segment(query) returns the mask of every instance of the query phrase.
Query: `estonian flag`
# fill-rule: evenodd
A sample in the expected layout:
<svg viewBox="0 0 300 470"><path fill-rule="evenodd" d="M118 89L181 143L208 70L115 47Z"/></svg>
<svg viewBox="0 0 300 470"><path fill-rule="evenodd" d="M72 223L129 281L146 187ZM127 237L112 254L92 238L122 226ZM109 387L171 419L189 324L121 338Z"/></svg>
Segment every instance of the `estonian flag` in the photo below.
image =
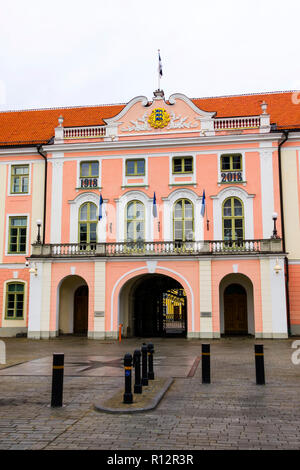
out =
<svg viewBox="0 0 300 470"><path fill-rule="evenodd" d="M202 202L201 209L201 213L202 217L204 217L205 209L205 190L203 190Z"/></svg>
<svg viewBox="0 0 300 470"><path fill-rule="evenodd" d="M153 217L157 217L157 212L156 197L155 193L154 191L153 202Z"/></svg>
<svg viewBox="0 0 300 470"><path fill-rule="evenodd" d="M102 195L100 192L100 196L99 209L99 222L102 218L102 210L103 200Z"/></svg>
<svg viewBox="0 0 300 470"><path fill-rule="evenodd" d="M160 51L158 51L159 64L158 69L158 71L161 78L163 74L162 71L162 64L160 55Z"/></svg>

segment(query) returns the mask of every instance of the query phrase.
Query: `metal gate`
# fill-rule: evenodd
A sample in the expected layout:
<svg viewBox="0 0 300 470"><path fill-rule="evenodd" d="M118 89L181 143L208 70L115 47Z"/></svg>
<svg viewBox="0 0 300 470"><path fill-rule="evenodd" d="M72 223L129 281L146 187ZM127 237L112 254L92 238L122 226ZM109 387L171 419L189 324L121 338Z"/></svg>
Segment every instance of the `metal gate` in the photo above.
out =
<svg viewBox="0 0 300 470"><path fill-rule="evenodd" d="M186 326L187 308L186 296L184 290L177 281L166 276L154 275L146 278L138 287L135 293L134 308L134 330L136 336L146 337L159 336L163 337L174 336L185 336L187 330Z"/></svg>
<svg viewBox="0 0 300 470"><path fill-rule="evenodd" d="M185 335L186 331L186 297L184 293L183 289L172 289L162 294L162 316L161 314L162 322L162 332L164 336L178 336Z"/></svg>

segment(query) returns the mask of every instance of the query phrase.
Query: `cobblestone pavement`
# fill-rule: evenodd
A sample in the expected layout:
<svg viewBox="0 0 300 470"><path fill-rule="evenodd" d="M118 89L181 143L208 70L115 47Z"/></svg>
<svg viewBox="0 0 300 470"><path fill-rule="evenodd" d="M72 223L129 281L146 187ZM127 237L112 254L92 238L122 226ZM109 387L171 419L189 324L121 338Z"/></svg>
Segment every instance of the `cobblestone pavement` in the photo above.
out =
<svg viewBox="0 0 300 470"><path fill-rule="evenodd" d="M121 343L96 341L71 337L45 341L34 341L23 338L6 339L8 369L2 369L0 379L0 449L110 449L114 450L169 449L191 450L202 449L300 449L300 366L291 363L292 343L296 338L285 340L264 340L265 352L266 386L255 385L254 348L255 340L250 338L225 338L211 341L212 383L208 385L201 385L201 361L194 374L189 374L201 353L201 341L179 339L153 339L155 354L168 371L168 376L176 377L174 382L157 408L151 412L129 415L113 415L95 411L92 404L112 395L123 385L123 374L108 376L66 375L64 383L64 407L60 409L50 409L51 375L2 375L14 369L14 364L50 356L54 352L65 352L67 362L69 357L76 357L81 360L89 356L122 357L125 352L131 352L142 344L142 340L136 339L125 340ZM185 373L177 374L182 362L186 363Z"/></svg>

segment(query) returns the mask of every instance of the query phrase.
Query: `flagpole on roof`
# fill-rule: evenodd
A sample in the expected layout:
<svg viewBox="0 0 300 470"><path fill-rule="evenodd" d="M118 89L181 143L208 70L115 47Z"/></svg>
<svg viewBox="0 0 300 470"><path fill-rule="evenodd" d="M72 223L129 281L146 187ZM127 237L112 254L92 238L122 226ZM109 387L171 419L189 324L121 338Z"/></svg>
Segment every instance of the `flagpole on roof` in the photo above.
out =
<svg viewBox="0 0 300 470"><path fill-rule="evenodd" d="M158 90L160 90L160 80L163 74L162 71L162 66L160 54L160 49L158 49Z"/></svg>

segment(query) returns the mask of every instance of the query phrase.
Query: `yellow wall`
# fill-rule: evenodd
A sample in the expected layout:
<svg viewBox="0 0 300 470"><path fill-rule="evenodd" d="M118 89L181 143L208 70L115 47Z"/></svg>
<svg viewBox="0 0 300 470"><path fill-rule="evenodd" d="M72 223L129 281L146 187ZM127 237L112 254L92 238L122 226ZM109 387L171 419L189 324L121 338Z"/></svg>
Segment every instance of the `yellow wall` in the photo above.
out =
<svg viewBox="0 0 300 470"><path fill-rule="evenodd" d="M283 198L284 220L286 239L286 250L290 259L300 259L300 234L299 211L298 187L297 180L297 151L295 150L282 149L282 176Z"/></svg>

